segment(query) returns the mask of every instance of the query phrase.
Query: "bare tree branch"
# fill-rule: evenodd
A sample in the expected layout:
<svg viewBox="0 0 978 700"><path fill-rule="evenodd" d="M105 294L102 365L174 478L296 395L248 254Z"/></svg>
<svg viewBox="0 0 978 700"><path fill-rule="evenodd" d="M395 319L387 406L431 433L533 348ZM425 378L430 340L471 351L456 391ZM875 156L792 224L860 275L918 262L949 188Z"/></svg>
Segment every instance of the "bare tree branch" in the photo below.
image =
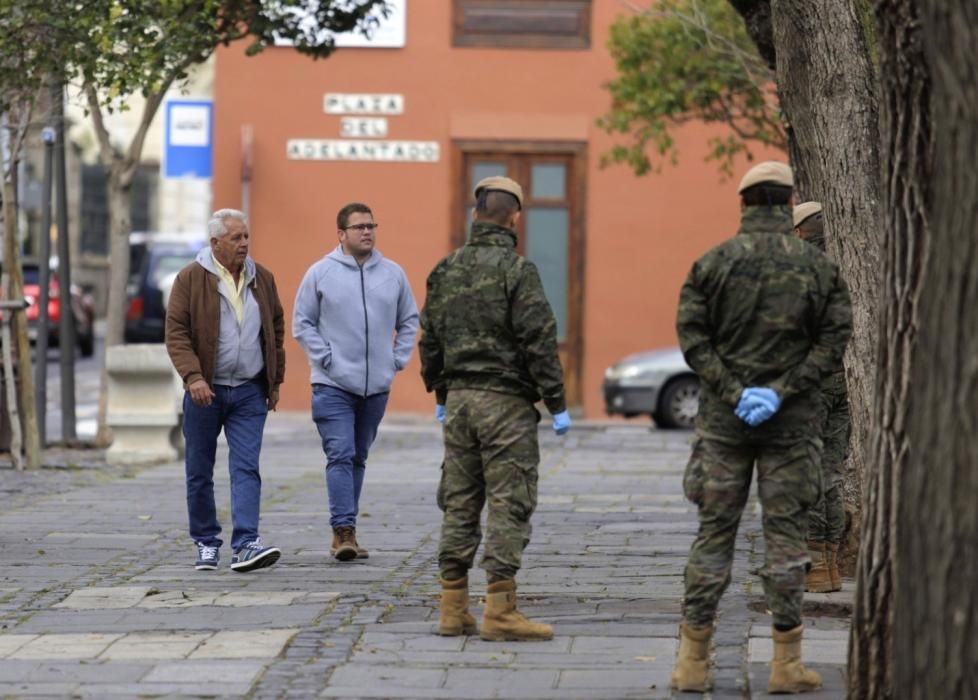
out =
<svg viewBox="0 0 978 700"><path fill-rule="evenodd" d="M97 92L92 84L85 82L84 89L99 145L100 156L103 163L107 168L116 169L121 159L121 154L112 146L110 134L105 124L101 106Z"/></svg>

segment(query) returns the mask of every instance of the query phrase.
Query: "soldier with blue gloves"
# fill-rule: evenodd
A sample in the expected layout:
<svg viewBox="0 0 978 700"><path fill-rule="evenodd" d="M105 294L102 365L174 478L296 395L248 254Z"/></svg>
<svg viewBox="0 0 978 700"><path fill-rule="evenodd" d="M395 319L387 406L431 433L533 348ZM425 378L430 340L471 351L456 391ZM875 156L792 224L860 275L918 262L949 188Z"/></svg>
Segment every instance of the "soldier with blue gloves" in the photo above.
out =
<svg viewBox="0 0 978 700"><path fill-rule="evenodd" d="M548 640L554 635L550 626L528 620L516 610L516 577L531 531L530 519L536 506L539 454L537 433L540 416L534 404L542 399L552 417L553 430L560 436L572 427L566 404L555 317L534 264L516 253L516 228L524 199L520 185L507 177L490 177L479 182L475 190L476 204L469 242L439 262L428 277L426 303L421 315L420 351L424 384L436 397L436 418L444 425L445 459L436 499L444 514L439 552L439 564L442 589L439 633L445 635L475 634L476 622L468 610L468 573L482 537L479 515L488 501L487 529L482 566L487 572L488 588L480 636L489 641Z"/></svg>
<svg viewBox="0 0 978 700"><path fill-rule="evenodd" d="M837 266L818 249L794 237L792 213L793 177L788 165L768 161L748 170L739 187L743 218L737 235L711 250L693 264L681 292L676 328L685 359L701 380L701 403L696 425L697 439L684 481L687 497L699 506L699 531L690 553L685 575L684 621L680 631L680 652L671 682L677 690L704 691L707 687L709 648L718 602L730 581L736 534L756 466L765 540L765 562L760 572L773 620L774 655L768 685L769 692L805 692L820 687L821 677L801 664L801 607L808 556L806 538L808 509L818 500L822 488L820 464L821 388L824 379L838 369L852 329L850 296Z"/></svg>

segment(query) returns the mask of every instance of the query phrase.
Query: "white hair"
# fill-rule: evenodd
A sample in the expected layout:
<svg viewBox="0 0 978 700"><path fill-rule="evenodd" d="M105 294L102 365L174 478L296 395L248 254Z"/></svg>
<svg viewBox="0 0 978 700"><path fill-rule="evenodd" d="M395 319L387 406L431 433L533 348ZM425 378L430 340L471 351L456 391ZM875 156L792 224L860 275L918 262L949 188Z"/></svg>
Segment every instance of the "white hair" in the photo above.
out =
<svg viewBox="0 0 978 700"><path fill-rule="evenodd" d="M208 233L210 238L220 238L226 235L228 231L224 221L231 219L239 220L247 226L248 221L246 215L241 211L234 209L226 208L215 211L211 216L207 223Z"/></svg>

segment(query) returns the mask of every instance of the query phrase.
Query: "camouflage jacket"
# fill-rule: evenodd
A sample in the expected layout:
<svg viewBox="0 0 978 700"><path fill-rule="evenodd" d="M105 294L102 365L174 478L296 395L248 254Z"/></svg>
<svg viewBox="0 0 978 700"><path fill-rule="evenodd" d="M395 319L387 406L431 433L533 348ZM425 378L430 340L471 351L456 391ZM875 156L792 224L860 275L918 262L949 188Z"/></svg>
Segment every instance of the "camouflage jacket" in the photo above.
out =
<svg viewBox="0 0 978 700"><path fill-rule="evenodd" d="M792 235L792 216L788 206L745 208L739 234L706 253L694 263L681 292L677 323L679 339L686 361L702 380L702 394L697 429L702 436L731 441L759 441L794 440L812 436L812 426L818 424L821 383L839 366L852 329L851 307L848 290L836 265L817 249ZM774 417L753 429L733 414L745 386L765 386L776 390L782 399L782 407Z"/></svg>
<svg viewBox="0 0 978 700"><path fill-rule="evenodd" d="M846 401L848 397L847 386L844 370L841 362L837 369L830 374L822 383L822 391L828 407L836 405L841 401ZM820 220L804 240L824 253L827 251L822 222Z"/></svg>
<svg viewBox="0 0 978 700"><path fill-rule="evenodd" d="M448 391L453 388L482 389L523 396L532 401L542 398L552 414L566 409L562 370L558 352L556 322L552 309L546 298L536 266L516 253L516 235L512 230L492 223L475 222L468 243L439 262L428 277L426 301L421 314L422 337L420 341L422 376L427 390L435 392L438 403L443 404Z"/></svg>

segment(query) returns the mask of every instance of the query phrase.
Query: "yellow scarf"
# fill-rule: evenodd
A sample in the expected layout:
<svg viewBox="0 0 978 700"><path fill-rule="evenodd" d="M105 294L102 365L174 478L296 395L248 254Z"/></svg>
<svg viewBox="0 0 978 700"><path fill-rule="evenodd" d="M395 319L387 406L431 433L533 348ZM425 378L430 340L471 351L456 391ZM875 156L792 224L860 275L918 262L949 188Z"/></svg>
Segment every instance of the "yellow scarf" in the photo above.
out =
<svg viewBox="0 0 978 700"><path fill-rule="evenodd" d="M240 273L238 281L236 284L233 276L217 259L212 253L212 259L219 276L226 285L230 293L229 300L237 318L239 325L243 322L245 310L244 303L243 292L245 284L245 271L243 267Z"/></svg>

